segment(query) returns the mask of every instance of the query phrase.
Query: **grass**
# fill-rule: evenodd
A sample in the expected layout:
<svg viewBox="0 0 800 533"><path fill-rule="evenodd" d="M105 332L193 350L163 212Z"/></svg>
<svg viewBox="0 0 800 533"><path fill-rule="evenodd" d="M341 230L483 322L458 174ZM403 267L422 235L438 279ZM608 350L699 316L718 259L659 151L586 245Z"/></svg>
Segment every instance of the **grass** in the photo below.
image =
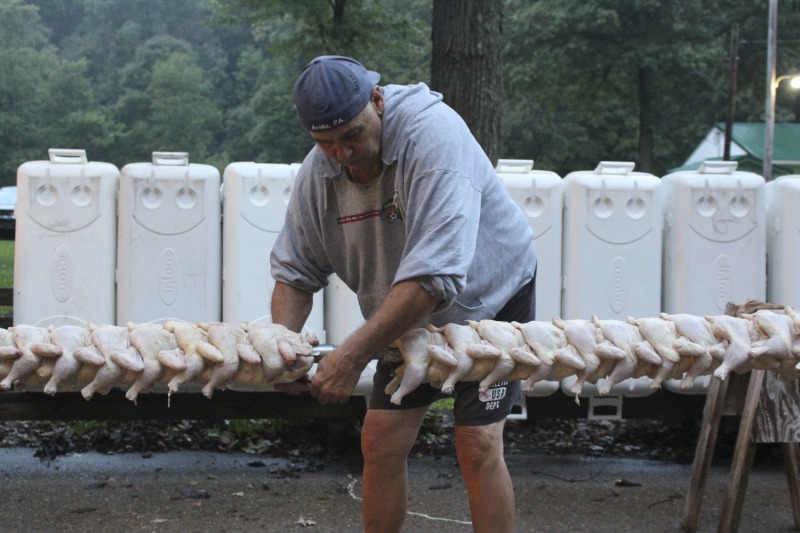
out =
<svg viewBox="0 0 800 533"><path fill-rule="evenodd" d="M0 287L13 287L14 252L14 247L15 241L11 240L0 240Z"/></svg>
<svg viewBox="0 0 800 533"><path fill-rule="evenodd" d="M14 247L15 241L11 240L0 240L0 287L7 288L13 288L14 268ZM10 306L0 306L0 316L5 317L11 316L14 309Z"/></svg>

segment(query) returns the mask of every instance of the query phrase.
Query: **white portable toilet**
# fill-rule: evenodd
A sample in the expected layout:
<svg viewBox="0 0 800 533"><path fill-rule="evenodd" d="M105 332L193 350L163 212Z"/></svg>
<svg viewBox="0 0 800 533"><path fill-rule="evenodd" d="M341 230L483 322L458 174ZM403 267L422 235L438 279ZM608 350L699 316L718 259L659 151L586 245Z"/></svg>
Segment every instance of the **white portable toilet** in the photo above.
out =
<svg viewBox="0 0 800 533"><path fill-rule="evenodd" d="M665 200L663 307L665 312L701 315L723 314L729 302L742 303L751 299L764 300L766 296L766 247L764 179L757 174L736 170L738 163L729 161L706 161L695 171L682 171L669 174L662 178Z"/></svg>
<svg viewBox="0 0 800 533"><path fill-rule="evenodd" d="M533 170L534 160L499 159L496 167L496 171L511 197L520 208L533 231L533 240L537 253L538 260L536 277L536 319L541 320L548 320L561 315L561 257L562 235L562 181L559 175L551 171ZM526 396L546 396L554 393L559 387L558 381L539 381Z"/></svg>
<svg viewBox="0 0 800 533"><path fill-rule="evenodd" d="M634 171L634 162L601 162L594 171L579 171L568 174L564 179L563 282L562 313L564 318L589 319L593 313L602 319L624 319L628 316L657 316L661 306L662 200L660 180L652 174ZM542 255L542 263L548 259Z"/></svg>
<svg viewBox="0 0 800 533"><path fill-rule="evenodd" d="M364 323L365 319L361 312L357 297L357 295L334 273L330 276L328 285L324 288L325 326L328 343L337 346L341 345L349 335ZM372 380L376 367L376 360L373 359L362 372L353 394L359 396L368 396L372 389Z"/></svg>
<svg viewBox="0 0 800 533"><path fill-rule="evenodd" d="M272 322L270 308L275 282L271 275L269 259L271 250L284 223L298 165L294 164L264 164L252 162L236 162L227 166L224 172L223 187L223 213L222 260L223 264L222 309L223 321L229 323L252 322ZM314 303L311 314L306 322L305 329L316 334L322 343L326 342L326 330L323 320L324 293L320 291L314 295Z"/></svg>
<svg viewBox="0 0 800 533"><path fill-rule="evenodd" d="M18 168L14 273L14 295L13 320L15 324L45 325L85 325L89 322L114 324L115 320L115 298L116 196L119 177L119 169L111 163L88 162L85 150L49 149L49 161L33 161L24 163Z"/></svg>
<svg viewBox="0 0 800 533"><path fill-rule="evenodd" d="M330 275L328 286L325 287L325 328L327 335L328 343L338 346L342 344L348 336L364 323L365 319L361 312L357 296L337 275Z"/></svg>
<svg viewBox="0 0 800 533"><path fill-rule="evenodd" d="M800 261L800 175L789 175L776 178L765 185L767 228L767 300L772 303L800 308L800 278L796 269Z"/></svg>
<svg viewBox="0 0 800 533"><path fill-rule="evenodd" d="M500 159L496 167L497 172L511 197L521 209L534 233L533 240L538 256L536 288L536 317L540 320L548 320L561 314L561 260L562 238L562 179L555 172L540 170L533 170L533 160L518 160Z"/></svg>
<svg viewBox="0 0 800 533"><path fill-rule="evenodd" d="M122 168L120 179L117 261L117 323L121 325L129 321L162 323L168 320L199 321L221 321L221 238L220 177L217 169L211 165L190 164L188 154L180 152L154 152L152 163L131 163Z"/></svg>

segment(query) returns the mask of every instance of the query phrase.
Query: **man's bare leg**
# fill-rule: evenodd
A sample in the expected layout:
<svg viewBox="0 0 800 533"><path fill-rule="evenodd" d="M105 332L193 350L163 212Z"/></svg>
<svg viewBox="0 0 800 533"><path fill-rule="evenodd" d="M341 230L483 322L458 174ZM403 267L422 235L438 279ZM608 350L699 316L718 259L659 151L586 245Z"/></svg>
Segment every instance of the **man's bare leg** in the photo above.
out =
<svg viewBox="0 0 800 533"><path fill-rule="evenodd" d="M513 485L503 456L503 431L505 420L484 426L456 426L456 446L459 463L466 484L471 511L474 532L481 532L501 533L513 531L515 508Z"/></svg>
<svg viewBox="0 0 800 533"><path fill-rule="evenodd" d="M428 407L423 407L401 411L381 410L368 410L362 430L361 446L364 459L363 484L363 504L362 511L365 531L369 533L400 532L406 514L408 497L407 493L408 483L407 458L414 443Z"/></svg>

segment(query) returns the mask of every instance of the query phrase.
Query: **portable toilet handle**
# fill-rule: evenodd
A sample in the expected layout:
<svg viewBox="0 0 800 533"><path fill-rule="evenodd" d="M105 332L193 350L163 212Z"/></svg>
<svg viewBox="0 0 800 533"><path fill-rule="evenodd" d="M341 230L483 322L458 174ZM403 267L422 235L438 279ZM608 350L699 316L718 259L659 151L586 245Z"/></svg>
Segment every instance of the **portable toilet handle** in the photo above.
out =
<svg viewBox="0 0 800 533"><path fill-rule="evenodd" d="M534 164L534 160L499 159L495 170L498 172L507 173L517 173L526 174L531 172Z"/></svg>
<svg viewBox="0 0 800 533"><path fill-rule="evenodd" d="M152 152L152 165L162 165L185 166L189 164L189 156L187 152Z"/></svg>
<svg viewBox="0 0 800 533"><path fill-rule="evenodd" d="M48 152L50 162L54 163L77 164L87 164L88 160L86 156L86 151L82 149L68 149L50 148Z"/></svg>
<svg viewBox="0 0 800 533"><path fill-rule="evenodd" d="M704 161L700 166L698 170L698 174L732 174L737 169L738 163L737 161Z"/></svg>
<svg viewBox="0 0 800 533"><path fill-rule="evenodd" d="M605 161L601 161L594 170L595 174L610 175L627 175L631 173L635 166L635 162Z"/></svg>

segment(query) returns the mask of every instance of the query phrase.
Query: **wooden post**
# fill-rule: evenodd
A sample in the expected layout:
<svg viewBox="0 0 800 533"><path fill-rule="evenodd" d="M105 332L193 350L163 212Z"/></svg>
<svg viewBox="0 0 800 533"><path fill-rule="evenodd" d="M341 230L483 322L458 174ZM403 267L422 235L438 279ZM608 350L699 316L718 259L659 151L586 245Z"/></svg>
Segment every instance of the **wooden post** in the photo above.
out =
<svg viewBox="0 0 800 533"><path fill-rule="evenodd" d="M691 473L687 496L685 502L681 524L681 529L689 533L695 533L697 530L699 514L708 473L712 462L715 445L728 387L729 380L721 381L717 379L712 379L708 389L701 427Z"/></svg>
<svg viewBox="0 0 800 533"><path fill-rule="evenodd" d="M750 372L747 392L741 412L740 427L718 529L722 533L733 533L738 530L743 502L754 455L756 442L782 442L795 527L800 528L800 453L796 444L800 439L800 388L796 381L786 388L772 373L754 369ZM715 379L709 387L681 524L681 529L689 533L696 533L703 493L712 459L721 416L732 375L723 384ZM753 301L740 306L729 304L726 309L726 314L735 316L763 309L780 310L783 306ZM757 439L754 434L756 422L759 430Z"/></svg>
<svg viewBox="0 0 800 533"><path fill-rule="evenodd" d="M728 480L728 487L723 504L718 530L719 533L734 533L738 530L741 513L741 508L746 490L755 449L755 444L753 440L753 426L762 389L765 371L761 370L753 370L750 374L750 380L744 408L741 419L734 455Z"/></svg>
<svg viewBox="0 0 800 533"><path fill-rule="evenodd" d="M786 461L787 478L792 506L794 524L796 529L800 529L800 487L797 480L800 476L800 451L797 443L782 443L784 460Z"/></svg>

